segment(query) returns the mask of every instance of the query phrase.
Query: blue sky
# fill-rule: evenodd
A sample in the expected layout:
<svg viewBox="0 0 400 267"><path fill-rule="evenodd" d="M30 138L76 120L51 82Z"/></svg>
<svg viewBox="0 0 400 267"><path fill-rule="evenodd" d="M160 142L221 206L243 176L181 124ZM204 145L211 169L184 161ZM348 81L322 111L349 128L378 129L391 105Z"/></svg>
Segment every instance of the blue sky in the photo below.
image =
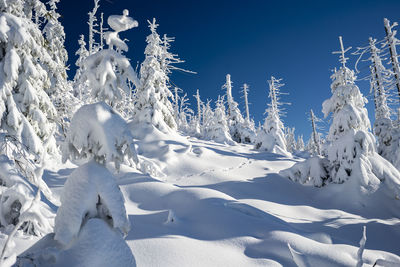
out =
<svg viewBox="0 0 400 267"><path fill-rule="evenodd" d="M243 101L240 92L243 82L250 85L249 99L251 103L250 112L256 122L263 120L267 101L268 88L267 81L271 75L282 79L286 85L282 89L290 95L283 96L283 101L293 103L286 109L287 115L283 119L285 126L296 127L296 134L303 134L307 140L311 130L306 113L312 108L318 117L322 117L321 108L322 102L330 96L330 77L332 68L339 67L338 56L331 53L339 49L338 35L342 35L346 47L350 46L354 48L367 45L369 36L379 39L384 37L383 17L387 17L390 21L400 21L400 0L365 1L257 1L253 0L241 1L208 1L171 1L153 0L139 1L101 0L99 12L104 12L106 19L109 15L120 14L125 7L139 23L139 27L121 34L122 37L129 39L129 57L133 66L144 59L145 38L149 33L147 21L155 17L159 25L159 33L177 37L171 49L187 62L180 66L195 71L197 75L178 73L172 74L172 81L191 97L198 88L203 100L208 99L216 100L218 95L224 93L221 89L227 73L232 75L234 97L244 112ZM70 59L71 75L75 70L74 65L76 58L74 54L78 47L77 41L81 33L87 35L87 14L92 8L93 4L92 0L60 0L59 9L67 37L66 44ZM358 84L363 94L368 95L370 83L361 80ZM370 118L373 122L373 100L369 97L370 102L368 106ZM356 57L350 55L348 66L353 68ZM365 65L358 76L363 77L369 74ZM329 121L321 125L328 131Z"/></svg>

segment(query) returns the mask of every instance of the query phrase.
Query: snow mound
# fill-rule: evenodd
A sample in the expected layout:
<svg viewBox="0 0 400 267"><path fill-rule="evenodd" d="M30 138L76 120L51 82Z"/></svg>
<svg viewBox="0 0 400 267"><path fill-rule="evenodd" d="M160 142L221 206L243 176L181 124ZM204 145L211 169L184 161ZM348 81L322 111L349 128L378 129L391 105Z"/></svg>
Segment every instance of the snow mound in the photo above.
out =
<svg viewBox="0 0 400 267"><path fill-rule="evenodd" d="M136 266L135 259L129 247L121 237L120 233L115 229L111 229L103 220L96 218L91 218L82 228L78 238L73 241L66 249L54 239L54 234L50 234L44 237L18 257L16 266L25 267L39 266L44 267L77 267L81 266L90 267L98 267L121 266L132 267Z"/></svg>
<svg viewBox="0 0 400 267"><path fill-rule="evenodd" d="M58 264L55 266L74 266L97 267L119 266L130 267L136 266L135 260L130 249L126 243L121 237L120 233L114 229L111 229L103 220L94 218L89 220L83 227L78 238L69 249L61 252L57 259Z"/></svg>
<svg viewBox="0 0 400 267"><path fill-rule="evenodd" d="M68 158L73 159L87 158L94 157L99 162L104 163L113 162L118 170L121 163L127 163L131 166L138 164L138 160L135 147L134 148L133 138L128 128L125 120L109 106L103 102L87 105L80 108L75 114L71 121L70 128L67 134L66 140L63 151L63 161L65 162Z"/></svg>
<svg viewBox="0 0 400 267"><path fill-rule="evenodd" d="M121 192L112 175L105 167L93 161L91 161L75 170L70 176L65 184L61 199L61 205L57 213L55 220L55 239L66 246L77 237L80 233L81 226L87 222L90 218L101 218L108 222L111 227L118 229L125 235L129 232L130 226L124 205L124 199Z"/></svg>

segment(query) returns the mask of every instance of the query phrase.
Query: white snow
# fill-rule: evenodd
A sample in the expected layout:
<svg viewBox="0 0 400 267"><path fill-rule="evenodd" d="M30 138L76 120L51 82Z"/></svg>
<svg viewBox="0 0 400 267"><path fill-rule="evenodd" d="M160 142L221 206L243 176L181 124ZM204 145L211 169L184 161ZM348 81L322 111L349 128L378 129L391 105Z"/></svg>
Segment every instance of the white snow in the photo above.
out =
<svg viewBox="0 0 400 267"><path fill-rule="evenodd" d="M126 238L128 244L138 266L297 266L292 255L314 266L355 266L363 225L367 226L368 239L363 254L363 263L372 266L377 260L400 263L399 250L397 243L400 233L397 227L400 223L399 214L400 203L381 188L373 194L362 197L363 205L351 198L342 198L344 184L333 184L327 187L319 188L297 184L277 174L280 170L290 167L297 160L273 153L254 151L251 145L230 146L210 141L204 141L175 134L166 134L153 127L130 123L132 134L138 141L138 157L149 161L163 174L156 177L145 175L123 164L116 178L123 195L131 229ZM101 258L100 254L111 255L100 247L99 254L82 244L93 244L95 251L104 239L96 235L91 241L80 241L64 254L56 254L70 264L81 256L78 251ZM51 188L56 189L64 182L63 173L68 170L61 166L59 172L45 178ZM94 232L106 225L100 222L88 230ZM96 186L92 186L87 189L89 197ZM94 173L92 165L85 170ZM106 180L111 178L101 177Z"/></svg>
<svg viewBox="0 0 400 267"><path fill-rule="evenodd" d="M63 151L63 159L64 163L68 159L78 159L88 157L94 157L98 160L106 163L113 162L118 170L120 165L125 162L133 166L137 165L138 161L132 137L128 129L126 121L116 112L104 102L99 103L84 105L77 111L71 121L70 127L67 136Z"/></svg>
<svg viewBox="0 0 400 267"><path fill-rule="evenodd" d="M92 161L82 166L71 174L64 186L63 192L61 196L61 205L57 213L55 220L55 239L64 245L69 245L80 233L81 227L84 223L92 218L98 217L106 220L110 217L110 226L118 229L125 235L129 232L130 226L125 210L123 197L111 173L101 165Z"/></svg>

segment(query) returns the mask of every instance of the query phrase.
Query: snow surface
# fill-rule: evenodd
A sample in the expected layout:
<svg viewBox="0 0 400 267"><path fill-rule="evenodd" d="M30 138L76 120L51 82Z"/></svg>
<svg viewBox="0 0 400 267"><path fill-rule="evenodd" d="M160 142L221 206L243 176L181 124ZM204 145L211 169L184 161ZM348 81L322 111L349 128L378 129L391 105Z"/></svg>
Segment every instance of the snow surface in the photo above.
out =
<svg viewBox="0 0 400 267"><path fill-rule="evenodd" d="M135 169L122 164L117 180L125 200L125 207L131 227L126 239L138 266L295 266L300 262L307 263L311 266L356 266L360 240L363 234L363 226L366 226L367 240L363 254L364 266L372 266L376 261L400 264L398 241L400 237L400 202L381 189L369 195L342 197L347 193L343 184L334 184L321 188L301 185L276 174L281 170L292 166L298 159L256 150L250 145L230 146L171 133L167 135L152 127L130 123L132 134L138 141L139 160L146 158L150 166L157 170L152 177L141 173ZM71 172L71 166L59 165L59 172L45 172L45 180L55 195L65 180L65 173ZM86 245L100 246L103 239L100 235L95 235L94 239L80 243L66 257L72 262L74 257L82 257L79 251L86 252ZM106 224L94 221L94 226L88 230L95 232ZM36 240L24 240L19 236L14 242L33 244ZM362 198L362 205L353 201ZM17 248L15 252L20 253L22 249Z"/></svg>

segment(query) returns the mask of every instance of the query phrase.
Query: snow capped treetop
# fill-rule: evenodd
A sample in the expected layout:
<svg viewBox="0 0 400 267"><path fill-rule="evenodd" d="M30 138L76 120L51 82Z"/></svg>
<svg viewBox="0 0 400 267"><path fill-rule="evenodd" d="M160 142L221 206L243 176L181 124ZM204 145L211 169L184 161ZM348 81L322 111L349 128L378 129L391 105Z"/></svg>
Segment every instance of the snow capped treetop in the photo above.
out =
<svg viewBox="0 0 400 267"><path fill-rule="evenodd" d="M109 16L108 20L107 21L110 26L114 31L115 32L105 32L104 35L107 45L109 45L111 50L115 46L117 50L128 51L128 47L124 41L120 39L118 34L123 31L125 31L131 29L135 27L138 27L138 22L131 17L128 17L129 13L128 9L124 9L122 17L121 15L115 15Z"/></svg>
<svg viewBox="0 0 400 267"><path fill-rule="evenodd" d="M118 170L121 163L127 162L132 166L138 164L138 160L135 147L134 148L133 138L128 128L125 120L103 101L95 104L86 105L80 108L75 114L71 121L70 127L67 135L63 151L63 159L64 163L68 159L76 159L92 157L98 162L104 164L109 162L113 162Z"/></svg>
<svg viewBox="0 0 400 267"><path fill-rule="evenodd" d="M156 58L161 58L162 50L162 46L161 48L162 41L159 35L156 30L159 25L160 24L156 24L156 20L157 19L153 18L152 22L148 21L151 34L146 37L147 46L146 46L144 54L148 56L152 56Z"/></svg>
<svg viewBox="0 0 400 267"><path fill-rule="evenodd" d="M91 89L91 95L101 101L105 101L113 107L118 105L123 98L123 93L132 89L127 85L127 80L132 81L137 86L139 83L136 73L127 58L116 51L111 49L104 49L87 57L83 63L84 67L84 71L82 74L82 82L87 80Z"/></svg>

